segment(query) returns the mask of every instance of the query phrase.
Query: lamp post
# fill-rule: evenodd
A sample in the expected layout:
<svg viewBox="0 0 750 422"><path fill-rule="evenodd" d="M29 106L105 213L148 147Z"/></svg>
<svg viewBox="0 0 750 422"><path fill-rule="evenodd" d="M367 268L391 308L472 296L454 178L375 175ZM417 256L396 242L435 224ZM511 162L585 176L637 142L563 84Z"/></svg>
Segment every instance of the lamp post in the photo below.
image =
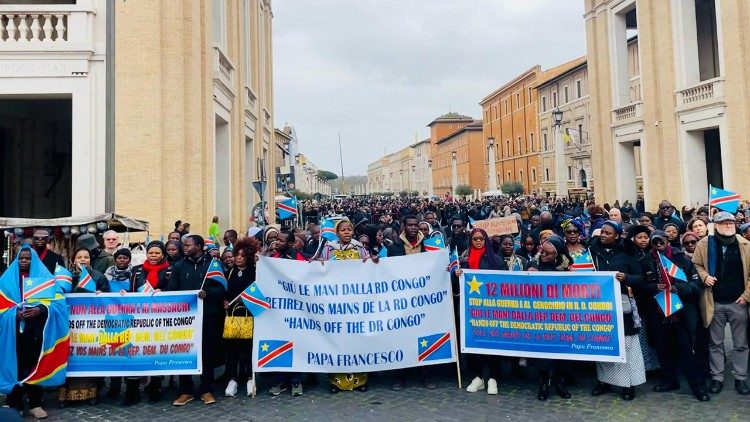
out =
<svg viewBox="0 0 750 422"><path fill-rule="evenodd" d="M456 151L452 151L452 178L451 183L452 188L451 191L451 196L455 195L456 189L458 185L457 164L457 155Z"/></svg>
<svg viewBox="0 0 750 422"><path fill-rule="evenodd" d="M405 191L404 184L404 175L403 177L404 172L403 169L401 169L399 170L400 178L400 191Z"/></svg>
<svg viewBox="0 0 750 422"><path fill-rule="evenodd" d="M417 185L415 179L416 166L412 164L409 182L409 187L408 191L413 191L419 189L415 186Z"/></svg>
<svg viewBox="0 0 750 422"><path fill-rule="evenodd" d="M556 197L561 198L567 196L567 184L565 168L565 147L562 135L562 126L563 112L557 108L552 112L555 128L554 135L555 157L555 175Z"/></svg>
<svg viewBox="0 0 750 422"><path fill-rule="evenodd" d="M493 191L497 189L497 181L495 176L496 172L495 153L494 146L495 148L495 141L494 137L488 137L488 178L488 190Z"/></svg>
<svg viewBox="0 0 750 422"><path fill-rule="evenodd" d="M428 197L430 197L434 196L433 184L432 169L433 160L429 158L428 163L428 176L427 174L428 180Z"/></svg>

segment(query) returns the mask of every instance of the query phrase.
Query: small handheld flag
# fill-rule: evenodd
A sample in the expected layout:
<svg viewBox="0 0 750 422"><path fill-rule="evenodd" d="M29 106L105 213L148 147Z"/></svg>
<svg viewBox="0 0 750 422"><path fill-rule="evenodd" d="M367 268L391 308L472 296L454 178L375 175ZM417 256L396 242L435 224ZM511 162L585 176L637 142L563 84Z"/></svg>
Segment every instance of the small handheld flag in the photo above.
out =
<svg viewBox="0 0 750 422"><path fill-rule="evenodd" d="M57 285L64 293L68 293L73 290L73 286L72 282L73 278L71 272L57 263L55 269L53 276L55 281Z"/></svg>
<svg viewBox="0 0 750 422"><path fill-rule="evenodd" d="M205 278L207 280L212 280L217 282L226 290L228 290L228 282L223 272L223 266L216 258L212 258L211 264L210 262Z"/></svg>
<svg viewBox="0 0 750 422"><path fill-rule="evenodd" d="M460 269L459 256L458 258L457 248L454 248L452 252L451 250L450 256L450 260L449 269L450 273L455 273L455 272L459 267Z"/></svg>
<svg viewBox="0 0 750 422"><path fill-rule="evenodd" d="M155 292L155 290L151 284L147 281L142 285L143 286L138 287L137 291L143 293L151 293Z"/></svg>
<svg viewBox="0 0 750 422"><path fill-rule="evenodd" d="M470 225L469 229L470 228L474 226L476 222L472 217L468 217L469 221L469 227Z"/></svg>
<svg viewBox="0 0 750 422"><path fill-rule="evenodd" d="M683 308L683 305L678 295L669 291L670 290L665 289L658 293L654 297L657 303L664 313L665 317L669 317Z"/></svg>
<svg viewBox="0 0 750 422"><path fill-rule="evenodd" d="M79 280L75 288L82 290L92 293L96 291L96 284L92 277L89 273L85 266L79 265L81 272L80 270Z"/></svg>
<svg viewBox="0 0 750 422"><path fill-rule="evenodd" d="M54 298L57 292L55 278L39 277L28 277L23 279L23 292L22 297L24 301L31 299L49 299Z"/></svg>
<svg viewBox="0 0 750 422"><path fill-rule="evenodd" d="M591 255L588 250L584 250L581 254L574 258L574 262L570 266L570 271L593 271L596 269L592 259Z"/></svg>
<svg viewBox="0 0 750 422"><path fill-rule="evenodd" d="M388 252L386 247L381 245L381 247L378 253L378 257L381 258L385 258L388 256Z"/></svg>
<svg viewBox="0 0 750 422"><path fill-rule="evenodd" d="M436 251L444 248L445 244L443 240L439 237L435 237L429 238L424 239L423 244L426 251Z"/></svg>
<svg viewBox="0 0 750 422"><path fill-rule="evenodd" d="M668 275L672 278L683 281L687 282L687 277L684 271L671 261L662 254L659 254L660 258L661 264L665 270Z"/></svg>
<svg viewBox="0 0 750 422"><path fill-rule="evenodd" d="M321 224L320 229L321 237L329 241L337 241L338 239L334 229L335 225L334 221L331 219L325 219L323 223Z"/></svg>
<svg viewBox="0 0 750 422"><path fill-rule="evenodd" d="M734 192L710 186L709 189L709 206L714 207L727 212L734 213L737 211L740 203L740 195Z"/></svg>
<svg viewBox="0 0 750 422"><path fill-rule="evenodd" d="M277 210L280 220L288 219L292 218L296 216L298 212L297 206L298 206L296 196L291 198L277 202Z"/></svg>
<svg viewBox="0 0 750 422"><path fill-rule="evenodd" d="M271 308L271 305L266 297L262 293L255 283L253 283L240 294L240 298L247 309L256 317L260 315L263 312Z"/></svg>

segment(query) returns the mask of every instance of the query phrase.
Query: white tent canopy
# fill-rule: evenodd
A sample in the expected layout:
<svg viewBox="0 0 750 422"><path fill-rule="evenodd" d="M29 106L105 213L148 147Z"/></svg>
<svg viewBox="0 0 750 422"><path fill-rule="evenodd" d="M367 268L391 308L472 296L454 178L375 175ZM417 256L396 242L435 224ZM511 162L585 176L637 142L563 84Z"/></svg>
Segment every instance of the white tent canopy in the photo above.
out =
<svg viewBox="0 0 750 422"><path fill-rule="evenodd" d="M483 197L489 197L504 196L503 191L498 189L496 190L492 190L484 192L482 194Z"/></svg>

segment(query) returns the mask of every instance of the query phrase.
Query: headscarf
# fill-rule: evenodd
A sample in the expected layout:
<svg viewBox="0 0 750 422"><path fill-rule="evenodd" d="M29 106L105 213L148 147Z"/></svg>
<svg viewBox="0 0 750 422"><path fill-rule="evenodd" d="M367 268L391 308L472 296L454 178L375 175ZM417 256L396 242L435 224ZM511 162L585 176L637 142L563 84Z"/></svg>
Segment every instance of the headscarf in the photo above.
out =
<svg viewBox="0 0 750 422"><path fill-rule="evenodd" d="M482 257L489 263L489 265L491 270L497 270L501 269L501 265L497 256L492 251L491 247L489 245L490 240L485 230L479 228L475 228L471 230L469 237L470 239L470 243L468 251L467 261L470 269L479 269ZM474 248L471 238L478 233L484 238L484 247L480 249Z"/></svg>
<svg viewBox="0 0 750 422"><path fill-rule="evenodd" d="M623 231L623 229L622 225L617 222L613 220L605 220L602 226L607 225L613 228L618 235L622 235Z"/></svg>

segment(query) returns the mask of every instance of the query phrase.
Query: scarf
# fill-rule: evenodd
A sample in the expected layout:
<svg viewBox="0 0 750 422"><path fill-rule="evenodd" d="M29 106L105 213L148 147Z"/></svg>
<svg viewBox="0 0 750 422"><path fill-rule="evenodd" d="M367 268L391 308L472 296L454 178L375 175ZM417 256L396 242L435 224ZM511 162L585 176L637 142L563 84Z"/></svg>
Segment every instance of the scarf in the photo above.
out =
<svg viewBox="0 0 750 422"><path fill-rule="evenodd" d="M49 250L48 250L46 246L44 247L43 247L41 251L35 248L33 249L37 252L39 259L43 261L45 258Z"/></svg>
<svg viewBox="0 0 750 422"><path fill-rule="evenodd" d="M720 234L717 232L715 236L718 241L721 245L726 246L733 244L737 241L735 235L733 234L729 236L724 236Z"/></svg>
<svg viewBox="0 0 750 422"><path fill-rule="evenodd" d="M146 274L146 279L153 288L156 288L159 280L159 272L169 267L170 263L166 260L162 260L161 262L155 265L151 264L146 260L143 264L143 268Z"/></svg>
<svg viewBox="0 0 750 422"><path fill-rule="evenodd" d="M472 247L469 250L468 257L467 261L470 269L480 269L480 264L482 256L484 255L486 250L486 246L480 249Z"/></svg>
<svg viewBox="0 0 750 422"><path fill-rule="evenodd" d="M106 270L105 275L108 281L115 281L119 282L126 281L130 281L132 274L132 265L129 264L126 268L122 270L118 269L116 265L111 266Z"/></svg>

